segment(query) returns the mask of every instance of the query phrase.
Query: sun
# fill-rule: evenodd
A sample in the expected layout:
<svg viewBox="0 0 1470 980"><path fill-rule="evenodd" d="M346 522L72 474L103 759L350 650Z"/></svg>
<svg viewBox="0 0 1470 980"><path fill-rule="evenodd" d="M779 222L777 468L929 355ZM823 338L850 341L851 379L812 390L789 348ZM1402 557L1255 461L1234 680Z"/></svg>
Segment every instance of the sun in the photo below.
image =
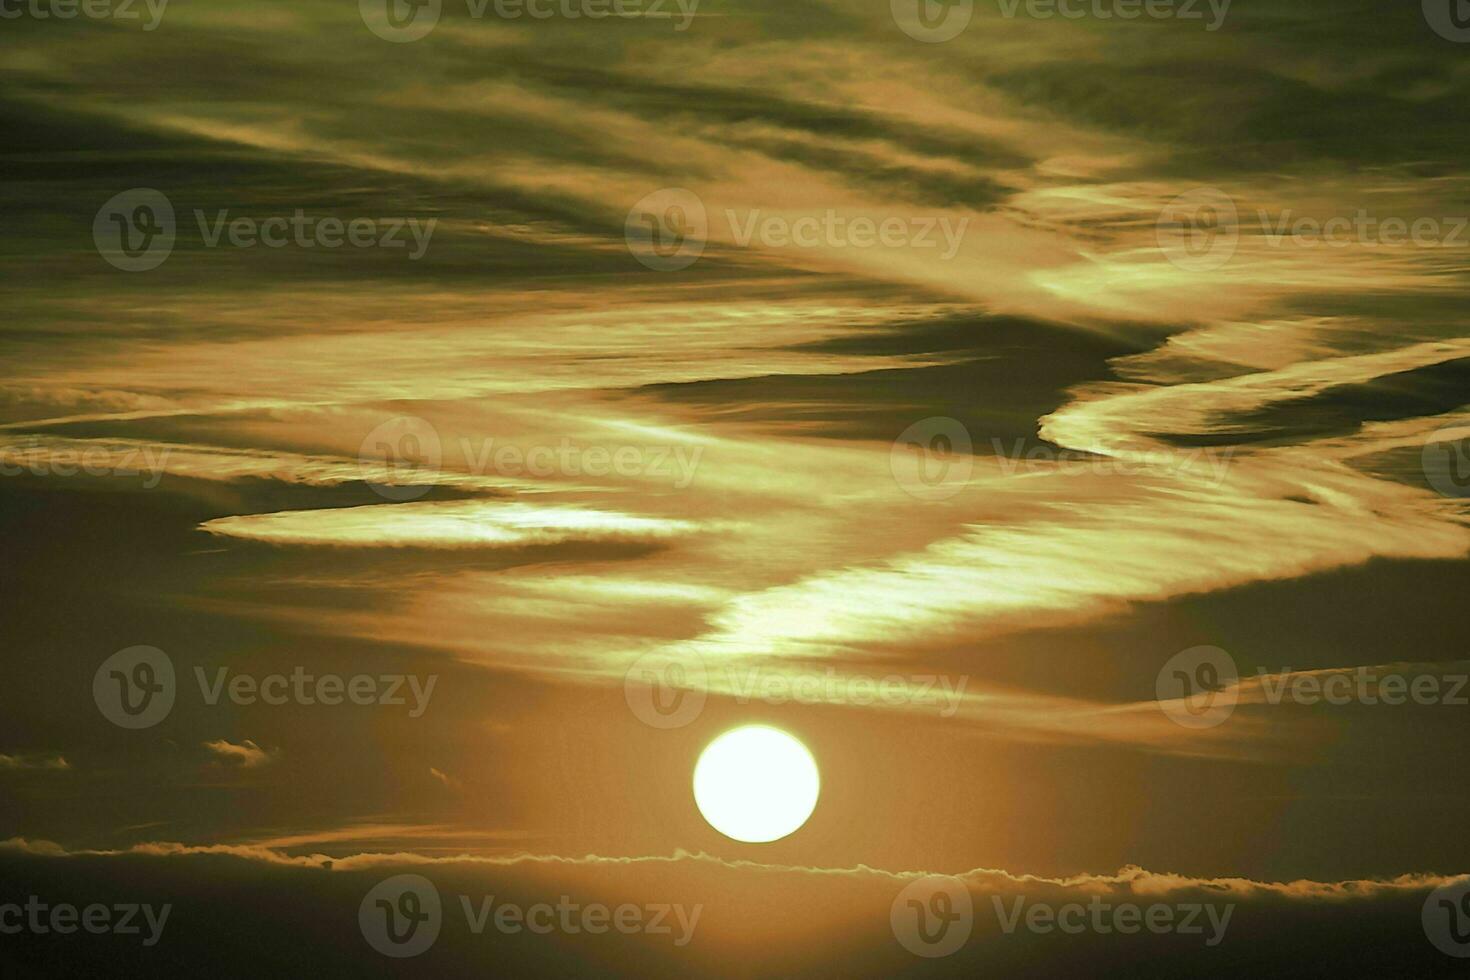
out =
<svg viewBox="0 0 1470 980"><path fill-rule="evenodd" d="M802 742L780 729L763 725L746 725L721 734L705 748L694 768L693 791L697 807L708 823L721 833L739 842L764 843L784 838L801 827L814 811L820 791L820 777L814 757Z"/></svg>

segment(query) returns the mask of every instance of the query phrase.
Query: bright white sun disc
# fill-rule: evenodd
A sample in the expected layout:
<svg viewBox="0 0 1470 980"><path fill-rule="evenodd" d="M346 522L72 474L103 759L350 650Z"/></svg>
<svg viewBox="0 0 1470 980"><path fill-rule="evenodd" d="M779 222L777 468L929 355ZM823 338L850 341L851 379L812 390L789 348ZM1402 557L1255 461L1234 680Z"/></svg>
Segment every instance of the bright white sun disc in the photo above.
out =
<svg viewBox="0 0 1470 980"><path fill-rule="evenodd" d="M820 791L820 778L814 758L801 741L783 731L764 725L748 725L723 733L705 748L694 768L693 791L698 809L710 825L723 834L740 842L763 843L780 839L799 829L813 813Z"/></svg>

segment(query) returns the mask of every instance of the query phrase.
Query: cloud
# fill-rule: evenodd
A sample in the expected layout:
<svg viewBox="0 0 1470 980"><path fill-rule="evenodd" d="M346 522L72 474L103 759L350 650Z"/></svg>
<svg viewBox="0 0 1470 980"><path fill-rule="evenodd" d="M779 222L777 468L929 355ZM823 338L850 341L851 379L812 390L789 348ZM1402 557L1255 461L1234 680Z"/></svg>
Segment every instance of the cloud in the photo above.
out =
<svg viewBox="0 0 1470 980"><path fill-rule="evenodd" d="M0 770L68 770L72 768L65 758L58 753L48 754L20 754L16 755L0 753Z"/></svg>
<svg viewBox="0 0 1470 980"><path fill-rule="evenodd" d="M223 764L249 769L264 766L275 758L274 754L261 748L254 742L248 739L238 744L221 739L202 743L204 747L216 755Z"/></svg>
<svg viewBox="0 0 1470 980"><path fill-rule="evenodd" d="M678 849L667 855L634 856L517 854L503 855L430 855L411 852L361 853L343 857L316 855L287 856L274 846L234 844L188 845L175 842L147 842L120 849L67 849L53 842L16 837L0 842L0 849L49 857L118 857L136 855L175 859L222 855L255 862L319 868L341 873L398 866L472 866L561 865L595 867L684 864L764 875L796 875L877 880L900 884L940 873L963 880L977 892L1021 892L1039 889L1119 896L1155 897L1184 892L1203 892L1238 900L1274 896L1302 902L1339 902L1388 894L1425 892L1464 879L1466 875L1408 873L1389 878L1366 878L1335 881L1260 881L1239 877L1201 877L1150 871L1130 864L1113 873L1048 877L984 868L954 870L889 870L862 865L843 867L815 867L726 858ZM369 834L382 829L367 827Z"/></svg>
<svg viewBox="0 0 1470 980"><path fill-rule="evenodd" d="M695 530L690 522L567 507L487 502L417 502L398 505L304 511L220 518L202 524L202 529L212 534L280 545L320 545L344 547L405 547L467 549L519 548L577 543L657 543Z"/></svg>

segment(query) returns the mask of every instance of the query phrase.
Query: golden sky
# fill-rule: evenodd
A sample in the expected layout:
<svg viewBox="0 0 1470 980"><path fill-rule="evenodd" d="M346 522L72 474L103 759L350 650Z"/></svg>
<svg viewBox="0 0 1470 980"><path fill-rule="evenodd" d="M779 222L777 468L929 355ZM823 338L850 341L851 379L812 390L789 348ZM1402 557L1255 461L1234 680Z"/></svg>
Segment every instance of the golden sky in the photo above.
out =
<svg viewBox="0 0 1470 980"><path fill-rule="evenodd" d="M453 974L496 959L523 974L1016 973L1196 969L1199 942L1006 933L990 901L1214 896L1241 909L1206 968L1234 973L1307 935L1325 963L1436 971L1459 965L1427 939L1433 890L1468 870L1457 749L1465 740L1463 595L1470 582L1470 331L1467 327L1469 26L1437 2L1112 0L627 0L613 1L173 0L65 18L50 0L1 3L5 316L0 321L0 490L7 672L0 708L0 855L20 882L93 891L177 896L176 923L255 914L208 889L210 876L299 907L301 920L258 948L179 923L142 962L190 968L210 942L275 964L272 942L332 951L313 972L383 969L350 917L362 892L405 868L459 893L702 903L689 948L650 937L444 938L417 963ZM689 791L693 764L715 735L742 724L774 725L801 739L821 770L821 798L801 829L769 845L732 841L704 820ZM976 935L953 956L912 956L889 916L905 886L951 875L975 902ZM116 677L140 682L139 657L170 670L167 713L131 728L102 706ZM307 703L288 683L298 674L395 679L402 703ZM30 970L56 949L0 935L0 951ZM1201 713L1177 680L1211 683L1229 705ZM284 676L281 704L229 692ZM1412 692L1398 705L1381 696L1390 676Z"/></svg>

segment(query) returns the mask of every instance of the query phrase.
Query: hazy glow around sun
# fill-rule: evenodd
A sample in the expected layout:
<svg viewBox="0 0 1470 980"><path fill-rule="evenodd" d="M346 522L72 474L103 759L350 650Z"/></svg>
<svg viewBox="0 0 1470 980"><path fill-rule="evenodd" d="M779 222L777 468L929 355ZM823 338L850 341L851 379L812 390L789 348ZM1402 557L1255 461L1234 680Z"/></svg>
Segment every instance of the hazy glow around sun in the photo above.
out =
<svg viewBox="0 0 1470 980"><path fill-rule="evenodd" d="M762 843L778 840L798 830L813 812L820 792L820 778L815 760L804 744L784 731L764 725L748 725L723 733L706 747L695 766L692 786L696 803L707 822L724 835L743 842Z"/></svg>

